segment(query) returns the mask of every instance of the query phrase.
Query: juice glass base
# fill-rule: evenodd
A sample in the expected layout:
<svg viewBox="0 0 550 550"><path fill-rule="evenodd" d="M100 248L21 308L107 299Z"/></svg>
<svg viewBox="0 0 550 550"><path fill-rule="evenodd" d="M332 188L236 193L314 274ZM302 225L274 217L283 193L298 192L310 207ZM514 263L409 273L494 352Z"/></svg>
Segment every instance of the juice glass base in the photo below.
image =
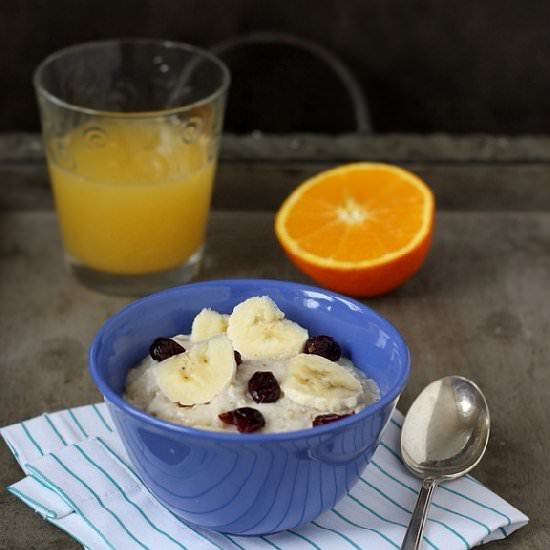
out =
<svg viewBox="0 0 550 550"><path fill-rule="evenodd" d="M190 281L198 275L203 257L203 246L180 266L168 270L146 274L117 274L102 272L84 265L72 256L65 254L65 260L69 271L80 283L89 288L107 294L121 296L143 296L166 288L183 284Z"/></svg>

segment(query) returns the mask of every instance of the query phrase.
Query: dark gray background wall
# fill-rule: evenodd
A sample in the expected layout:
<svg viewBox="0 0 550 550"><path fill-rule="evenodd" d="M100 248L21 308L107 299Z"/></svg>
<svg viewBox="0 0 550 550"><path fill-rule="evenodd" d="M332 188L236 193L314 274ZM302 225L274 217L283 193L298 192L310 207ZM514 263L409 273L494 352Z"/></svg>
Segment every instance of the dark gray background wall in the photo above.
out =
<svg viewBox="0 0 550 550"><path fill-rule="evenodd" d="M0 131L35 130L39 126L30 82L32 70L44 56L61 47L83 41L122 36L144 36L186 41L207 47L235 36L259 30L285 32L318 43L334 53L356 75L368 100L374 131L431 132L548 133L550 129L550 3L543 0L517 1L489 0L479 1L421 0L175 0L3 0L0 4ZM304 66L302 93L316 85ZM240 74L246 67L246 55L236 61ZM236 96L230 108L243 110ZM272 105L273 110L284 113L284 105ZM336 123L333 131L342 131ZM332 98L327 97L327 110Z"/></svg>

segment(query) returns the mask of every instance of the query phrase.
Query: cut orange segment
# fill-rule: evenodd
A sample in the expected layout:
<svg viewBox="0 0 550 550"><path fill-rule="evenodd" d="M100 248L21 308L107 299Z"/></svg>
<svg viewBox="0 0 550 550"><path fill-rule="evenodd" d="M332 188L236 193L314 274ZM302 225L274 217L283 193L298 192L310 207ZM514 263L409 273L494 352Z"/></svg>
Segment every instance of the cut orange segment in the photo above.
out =
<svg viewBox="0 0 550 550"><path fill-rule="evenodd" d="M385 293L402 284L420 268L430 247L435 210L433 194L424 182L412 173L392 165L369 163L354 163L323 172L301 184L289 195L280 208L275 218L275 233L283 249L296 266L324 287L353 296L373 296Z"/></svg>

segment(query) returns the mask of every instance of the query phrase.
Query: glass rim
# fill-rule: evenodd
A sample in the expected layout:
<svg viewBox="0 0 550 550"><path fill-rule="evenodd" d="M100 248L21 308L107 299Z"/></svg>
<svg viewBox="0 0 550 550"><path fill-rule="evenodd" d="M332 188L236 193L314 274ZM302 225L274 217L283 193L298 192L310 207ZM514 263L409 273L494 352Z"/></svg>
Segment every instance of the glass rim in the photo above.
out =
<svg viewBox="0 0 550 550"><path fill-rule="evenodd" d="M82 114L115 118L129 118L133 119L150 118L185 112L200 106L211 103L225 94L229 86L231 79L230 71L226 64L213 53L200 47L187 43L161 39L137 38L119 38L84 42L62 48L52 53L42 60L33 72L32 81L37 94L56 106ZM222 76L221 84L211 93L203 98L181 106L155 110L124 112L96 109L68 102L47 90L43 85L43 74L46 67L68 54L83 50L96 48L100 46L111 46L121 44L149 44L169 48L178 49L197 54L211 62L219 68Z"/></svg>

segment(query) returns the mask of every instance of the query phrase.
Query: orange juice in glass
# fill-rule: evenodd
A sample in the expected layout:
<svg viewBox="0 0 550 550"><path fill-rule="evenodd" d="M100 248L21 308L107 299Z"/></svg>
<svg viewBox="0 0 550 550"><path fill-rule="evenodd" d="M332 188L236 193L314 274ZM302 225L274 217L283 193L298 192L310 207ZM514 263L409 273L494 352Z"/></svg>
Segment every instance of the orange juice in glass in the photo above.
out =
<svg viewBox="0 0 550 550"><path fill-rule="evenodd" d="M66 49L45 60L34 75L40 108L50 176L68 265L82 282L102 291L121 294L140 294L187 281L197 273L201 261L222 120L224 98L229 80L227 69L211 54L187 45L143 40L98 42Z"/></svg>

